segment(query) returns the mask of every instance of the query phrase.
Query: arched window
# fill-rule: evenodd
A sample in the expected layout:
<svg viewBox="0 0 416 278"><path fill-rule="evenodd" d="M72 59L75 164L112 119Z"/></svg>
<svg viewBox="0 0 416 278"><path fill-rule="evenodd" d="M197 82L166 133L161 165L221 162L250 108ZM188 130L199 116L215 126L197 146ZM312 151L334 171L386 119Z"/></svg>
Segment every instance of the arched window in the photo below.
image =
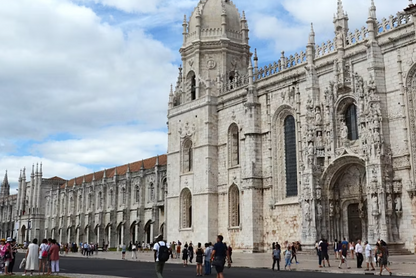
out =
<svg viewBox="0 0 416 278"><path fill-rule="evenodd" d="M122 191L122 204L125 205L126 205L127 195L126 189L124 186L121 191Z"/></svg>
<svg viewBox="0 0 416 278"><path fill-rule="evenodd" d="M240 226L240 204L239 191L238 187L234 184L230 187L229 194L229 222L230 227L236 227Z"/></svg>
<svg viewBox="0 0 416 278"><path fill-rule="evenodd" d="M296 132L295 120L293 116L290 115L285 118L284 125L285 147L286 184L286 196L289 197L298 196L297 177L297 167Z"/></svg>
<svg viewBox="0 0 416 278"><path fill-rule="evenodd" d="M236 124L232 124L229 129L228 137L229 155L229 164L231 167L239 165L239 132L238 127Z"/></svg>
<svg viewBox="0 0 416 278"><path fill-rule="evenodd" d="M187 82L190 94L190 98L191 100L195 100L196 98L196 76L194 72L192 71L188 73L187 78Z"/></svg>
<svg viewBox="0 0 416 278"><path fill-rule="evenodd" d="M136 203L140 203L140 187L138 184L135 189L135 199Z"/></svg>
<svg viewBox="0 0 416 278"><path fill-rule="evenodd" d="M153 201L154 201L155 197L154 187L153 183L150 183L149 188L148 202Z"/></svg>
<svg viewBox="0 0 416 278"><path fill-rule="evenodd" d="M358 140L358 133L357 114L357 110L355 105L353 104L348 107L348 108L345 115L346 123L346 125L348 129L348 139L353 141Z"/></svg>
<svg viewBox="0 0 416 278"><path fill-rule="evenodd" d="M181 228L191 228L192 226L192 195L189 189L185 189L182 191L181 198Z"/></svg>
<svg viewBox="0 0 416 278"><path fill-rule="evenodd" d="M185 173L190 172L192 171L193 157L192 145L192 141L188 139L186 139L183 144L183 159L182 157L183 165L183 172Z"/></svg>
<svg viewBox="0 0 416 278"><path fill-rule="evenodd" d="M166 177L165 179L163 179L161 187L160 185L159 200L164 200L165 196L165 192L167 188L167 182Z"/></svg>

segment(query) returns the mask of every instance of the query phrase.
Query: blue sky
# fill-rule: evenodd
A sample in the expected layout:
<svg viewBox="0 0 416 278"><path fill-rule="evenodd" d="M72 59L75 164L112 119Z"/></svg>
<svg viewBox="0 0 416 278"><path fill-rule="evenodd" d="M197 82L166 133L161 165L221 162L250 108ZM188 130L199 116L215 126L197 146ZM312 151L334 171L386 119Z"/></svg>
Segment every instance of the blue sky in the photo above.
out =
<svg viewBox="0 0 416 278"><path fill-rule="evenodd" d="M10 180L15 187L21 167L31 168L32 163L43 162L45 177L60 176L68 179L112 166L124 164L166 152L167 141L166 128L166 113L170 84L176 82L180 56L178 51L182 42L182 22L184 13L189 17L199 0L2 0L0 5L0 92L2 97L0 114L0 172L8 170ZM250 30L250 46L258 49L260 64L264 65L279 59L282 49L289 55L305 49L311 22L314 22L317 44L334 37L332 19L337 7L337 0L266 0L262 1L234 0L235 5L246 14ZM371 0L343 0L344 8L349 15L351 31L365 25ZM379 20L407 7L408 0L375 0Z"/></svg>

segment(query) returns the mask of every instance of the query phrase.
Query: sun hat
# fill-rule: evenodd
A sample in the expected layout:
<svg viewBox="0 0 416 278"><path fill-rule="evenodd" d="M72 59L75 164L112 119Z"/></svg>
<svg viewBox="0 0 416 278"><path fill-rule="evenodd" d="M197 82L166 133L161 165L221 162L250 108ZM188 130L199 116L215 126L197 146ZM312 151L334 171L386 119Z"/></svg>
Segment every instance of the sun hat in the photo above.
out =
<svg viewBox="0 0 416 278"><path fill-rule="evenodd" d="M10 237L8 237L7 240L7 242L12 242L12 238Z"/></svg>

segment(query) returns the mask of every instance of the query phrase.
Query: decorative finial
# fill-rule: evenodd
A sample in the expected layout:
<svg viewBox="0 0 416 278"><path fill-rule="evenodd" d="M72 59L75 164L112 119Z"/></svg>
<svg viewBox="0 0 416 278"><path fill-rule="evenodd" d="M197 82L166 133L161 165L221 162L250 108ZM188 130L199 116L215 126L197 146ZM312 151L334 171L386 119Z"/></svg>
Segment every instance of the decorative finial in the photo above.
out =
<svg viewBox="0 0 416 278"><path fill-rule="evenodd" d="M142 170L146 169L144 167L144 160L142 160L141 169Z"/></svg>
<svg viewBox="0 0 416 278"><path fill-rule="evenodd" d="M344 12L342 0L338 0L338 2L337 15L339 19L343 18L344 14Z"/></svg>
<svg viewBox="0 0 416 278"><path fill-rule="evenodd" d="M173 84L171 84L170 89L170 96L173 96Z"/></svg>
<svg viewBox="0 0 416 278"><path fill-rule="evenodd" d="M369 18L374 19L376 19L376 7L374 1L375 0L371 0L371 6L369 10Z"/></svg>
<svg viewBox="0 0 416 278"><path fill-rule="evenodd" d="M157 155L156 160L155 166L159 166L159 155Z"/></svg>
<svg viewBox="0 0 416 278"><path fill-rule="evenodd" d="M315 34L313 26L313 23L311 23L311 29L309 37L309 42L310 44L314 44L315 42Z"/></svg>
<svg viewBox="0 0 416 278"><path fill-rule="evenodd" d="M255 49L254 56L254 60L258 60L257 51L256 47Z"/></svg>
<svg viewBox="0 0 416 278"><path fill-rule="evenodd" d="M31 175L34 176L34 164L32 164L32 170Z"/></svg>
<svg viewBox="0 0 416 278"><path fill-rule="evenodd" d="M242 19L245 20L246 20L246 18L245 11L242 11Z"/></svg>
<svg viewBox="0 0 416 278"><path fill-rule="evenodd" d="M42 161L40 164L40 174L42 174Z"/></svg>
<svg viewBox="0 0 416 278"><path fill-rule="evenodd" d="M127 173L130 173L131 169L130 171L130 164L129 162L127 169Z"/></svg>

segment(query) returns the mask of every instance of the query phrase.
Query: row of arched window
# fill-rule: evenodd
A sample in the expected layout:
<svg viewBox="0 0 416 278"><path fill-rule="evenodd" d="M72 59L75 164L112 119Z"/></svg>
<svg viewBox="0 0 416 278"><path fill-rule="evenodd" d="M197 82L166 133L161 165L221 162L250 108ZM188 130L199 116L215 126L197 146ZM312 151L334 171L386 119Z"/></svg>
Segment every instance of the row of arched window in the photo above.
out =
<svg viewBox="0 0 416 278"><path fill-rule="evenodd" d="M180 209L181 213L180 220L180 228L185 229L192 228L193 222L193 203L191 191L187 188L181 191L180 200ZM228 207L229 227L233 228L234 227L240 227L240 192L237 186L234 183L230 188L228 192Z"/></svg>

